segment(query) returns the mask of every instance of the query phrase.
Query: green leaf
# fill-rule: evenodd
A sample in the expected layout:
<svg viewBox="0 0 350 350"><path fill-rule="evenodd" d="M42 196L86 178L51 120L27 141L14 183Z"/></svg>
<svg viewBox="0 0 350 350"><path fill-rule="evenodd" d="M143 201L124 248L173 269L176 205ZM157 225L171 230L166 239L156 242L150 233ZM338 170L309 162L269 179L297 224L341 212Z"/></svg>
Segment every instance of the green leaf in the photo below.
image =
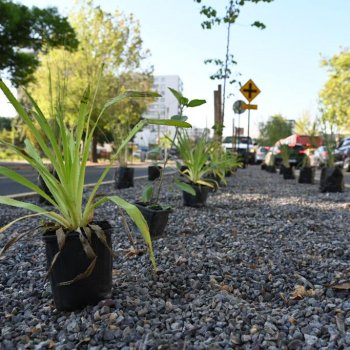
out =
<svg viewBox="0 0 350 350"><path fill-rule="evenodd" d="M153 148L149 151L147 152L152 155L157 155L161 154L162 150L160 147L157 147Z"/></svg>
<svg viewBox="0 0 350 350"><path fill-rule="evenodd" d="M206 100L196 99L192 100L187 104L187 107L196 107L202 105L206 103Z"/></svg>
<svg viewBox="0 0 350 350"><path fill-rule="evenodd" d="M135 98L149 98L149 97L153 98L158 97L162 97L162 95L157 92L151 91L128 91L124 94L128 97Z"/></svg>
<svg viewBox="0 0 350 350"><path fill-rule="evenodd" d="M186 106L187 106L188 102L189 102L188 98L184 97L183 96L180 100L180 104Z"/></svg>
<svg viewBox="0 0 350 350"><path fill-rule="evenodd" d="M185 121L189 118L188 117L183 115L173 115L170 119L172 120Z"/></svg>
<svg viewBox="0 0 350 350"><path fill-rule="evenodd" d="M181 104L181 99L182 101L183 96L180 92L172 88L168 87L168 88L172 93L180 104Z"/></svg>
<svg viewBox="0 0 350 350"><path fill-rule="evenodd" d="M44 198L52 204L55 205L55 202L38 186L23 176L16 172L8 168L1 166L0 167L0 174L5 176L10 179L34 191Z"/></svg>
<svg viewBox="0 0 350 350"><path fill-rule="evenodd" d="M151 261L154 268L156 271L156 264L153 251L152 244L148 226L146 221L139 209L134 205L126 201L118 196L110 196L107 198L116 204L121 208L124 209L136 225L140 231L147 245Z"/></svg>
<svg viewBox="0 0 350 350"><path fill-rule="evenodd" d="M149 203L151 201L153 194L154 190L152 185L147 185L144 189L142 195L142 201L145 203Z"/></svg>
<svg viewBox="0 0 350 350"><path fill-rule="evenodd" d="M51 219L52 220L57 222L65 227L69 228L69 222L66 221L64 217L56 213L51 211L47 211L38 206L34 204L16 200L9 197L4 196L0 196L0 204L8 205L11 206L19 208L26 209L39 214L47 217Z"/></svg>
<svg viewBox="0 0 350 350"><path fill-rule="evenodd" d="M173 126L177 127L186 128L191 128L192 126L192 125L186 122L177 120L167 119L144 119L146 120L148 124L161 125Z"/></svg>
<svg viewBox="0 0 350 350"><path fill-rule="evenodd" d="M191 185L188 184L183 182L176 179L175 179L174 183L179 189L192 195L193 196L197 195L194 189Z"/></svg>

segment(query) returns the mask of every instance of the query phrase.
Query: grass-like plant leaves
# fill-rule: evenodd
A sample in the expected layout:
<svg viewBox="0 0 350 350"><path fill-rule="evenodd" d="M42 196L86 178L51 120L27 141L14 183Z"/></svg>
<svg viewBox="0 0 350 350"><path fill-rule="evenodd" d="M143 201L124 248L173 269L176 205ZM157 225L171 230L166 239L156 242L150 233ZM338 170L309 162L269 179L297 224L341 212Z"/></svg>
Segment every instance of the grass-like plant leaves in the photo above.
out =
<svg viewBox="0 0 350 350"><path fill-rule="evenodd" d="M87 270L72 280L64 283L71 283L79 279L87 277L92 272L96 262L96 256L91 247L87 234L91 228L105 246L106 241L102 230L94 225L89 226L93 221L94 210L109 199L119 207L125 210L138 227L146 242L153 266L156 267L148 226L140 211L133 205L116 196L104 197L96 201L96 193L119 154L133 137L139 131L147 124L165 125L186 128L192 126L182 120L145 119L140 121L131 131L114 154L109 165L104 171L93 188L84 207L83 200L85 173L94 132L101 117L108 108L127 98L159 97L158 93L129 91L110 100L104 105L96 119L92 122L92 106L90 89L86 89L80 103L76 127L72 130L66 126L61 109L57 109L55 119L59 133L58 139L40 108L31 96L27 94L34 110L30 117L26 111L17 100L4 82L0 78L0 88L36 140L40 149L40 153L29 140L26 140L24 149L15 146L0 140L0 144L5 145L30 164L41 176L52 196L50 197L34 183L14 171L1 166L0 174L5 176L17 182L40 195L53 205L54 210L46 210L37 205L9 198L5 196L0 196L0 204L12 206L29 210L36 213L22 217L26 218L37 215L45 216L49 222L56 222L61 229L56 230L56 236L59 243L60 252L64 245L61 228L68 232L77 231L84 250L91 262ZM49 170L42 160L41 154L49 161L55 173ZM2 232L20 219L11 222L0 230ZM13 240L6 246L6 250L17 240ZM56 261L58 255L53 259Z"/></svg>
<svg viewBox="0 0 350 350"><path fill-rule="evenodd" d="M210 174L211 170L210 164L208 160L210 145L207 139L203 136L197 140L195 145L187 133L188 132L183 132L178 134L178 140L177 149L182 160L185 166L187 167L182 173L187 179L190 183L194 184L203 185L211 188L215 187L211 181L204 179L205 175Z"/></svg>

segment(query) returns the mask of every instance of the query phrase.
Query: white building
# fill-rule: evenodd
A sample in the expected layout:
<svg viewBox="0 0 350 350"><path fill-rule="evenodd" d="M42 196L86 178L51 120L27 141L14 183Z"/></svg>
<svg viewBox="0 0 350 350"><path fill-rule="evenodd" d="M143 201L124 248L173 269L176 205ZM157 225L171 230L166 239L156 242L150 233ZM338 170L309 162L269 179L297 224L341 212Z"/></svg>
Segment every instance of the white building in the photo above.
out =
<svg viewBox="0 0 350 350"><path fill-rule="evenodd" d="M168 88L169 87L181 92L183 91L183 84L179 76L175 75L162 75L158 76L154 76L153 90L157 92L163 96L158 98L155 102L149 106L148 110L143 115L144 118L164 119L169 119L170 117L179 113L179 105L177 100ZM173 127L161 126L152 126L152 125L145 128L135 136L134 142L141 146L147 146L150 144L157 144L159 139L165 134L172 135L175 131Z"/></svg>

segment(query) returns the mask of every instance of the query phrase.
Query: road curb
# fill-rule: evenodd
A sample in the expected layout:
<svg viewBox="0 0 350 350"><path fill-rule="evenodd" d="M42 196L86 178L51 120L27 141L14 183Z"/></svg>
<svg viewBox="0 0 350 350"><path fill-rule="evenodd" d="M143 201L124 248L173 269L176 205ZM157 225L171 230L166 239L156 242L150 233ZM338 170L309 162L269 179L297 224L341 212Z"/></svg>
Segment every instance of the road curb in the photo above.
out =
<svg viewBox="0 0 350 350"><path fill-rule="evenodd" d="M13 199L20 199L29 198L34 196L38 196L39 195L35 192L25 192L27 193L22 193L10 195L6 195L6 197ZM112 184L116 181L114 180L109 180L101 183L101 185L107 185ZM148 178L148 175L142 175L134 178L135 180L146 179ZM93 187L97 184L95 183L90 183L92 184L88 184L84 185L84 188L88 188ZM166 176L171 175L177 173L175 172L168 172L163 175Z"/></svg>

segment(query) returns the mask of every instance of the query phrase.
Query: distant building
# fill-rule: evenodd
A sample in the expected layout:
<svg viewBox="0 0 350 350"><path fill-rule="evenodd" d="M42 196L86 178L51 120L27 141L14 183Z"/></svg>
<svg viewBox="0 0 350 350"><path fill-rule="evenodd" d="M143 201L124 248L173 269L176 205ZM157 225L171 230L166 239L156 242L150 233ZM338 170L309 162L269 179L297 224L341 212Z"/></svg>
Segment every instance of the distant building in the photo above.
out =
<svg viewBox="0 0 350 350"><path fill-rule="evenodd" d="M168 88L169 87L181 92L183 91L183 83L178 75L160 75L158 76L154 76L153 90L157 92L163 96L158 98L155 102L151 104L147 110L143 115L144 118L163 119L169 119L170 117L179 113L179 105L177 100L173 95ZM158 143L159 138L166 134L171 136L175 131L173 127L161 126L154 126L150 125L144 129L135 136L134 142L139 145L146 146Z"/></svg>

